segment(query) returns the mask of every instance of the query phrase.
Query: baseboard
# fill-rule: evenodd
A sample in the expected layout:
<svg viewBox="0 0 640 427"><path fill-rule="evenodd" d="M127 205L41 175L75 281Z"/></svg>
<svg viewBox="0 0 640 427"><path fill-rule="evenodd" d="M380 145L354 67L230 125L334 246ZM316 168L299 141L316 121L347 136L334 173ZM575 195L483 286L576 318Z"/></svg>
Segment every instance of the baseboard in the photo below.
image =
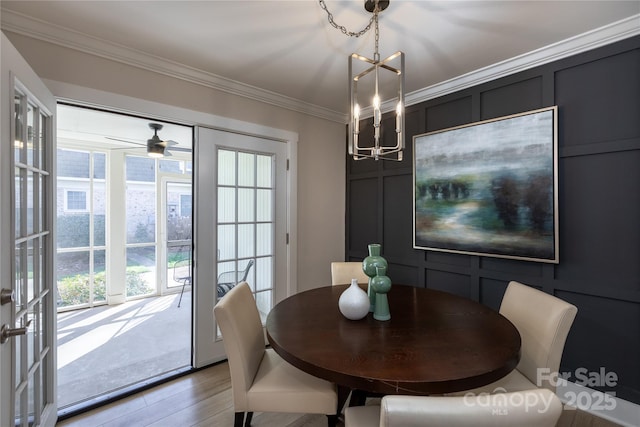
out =
<svg viewBox="0 0 640 427"><path fill-rule="evenodd" d="M565 409L572 407L576 407L583 411L623 426L633 427L637 427L639 424L640 405L619 398L611 394L605 393L582 385L567 381L560 381L557 387L556 393L561 400L565 403Z"/></svg>

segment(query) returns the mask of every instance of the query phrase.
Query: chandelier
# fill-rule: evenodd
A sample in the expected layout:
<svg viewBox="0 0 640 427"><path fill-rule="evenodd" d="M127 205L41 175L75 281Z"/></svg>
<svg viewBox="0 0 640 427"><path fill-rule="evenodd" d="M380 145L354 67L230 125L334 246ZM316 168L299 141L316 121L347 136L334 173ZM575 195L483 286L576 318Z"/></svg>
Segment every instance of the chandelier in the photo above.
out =
<svg viewBox="0 0 640 427"><path fill-rule="evenodd" d="M348 129L348 153L355 160L369 159L403 161L404 140L404 53L399 51L382 60L379 53L379 33L378 14L389 6L389 0L365 0L364 9L373 14L367 26L359 32L350 32L343 26L337 25L323 0L319 0L320 5L327 13L330 24L348 36L359 37L366 33L373 24L375 31L375 47L373 59L354 53L349 56L349 85L350 105ZM383 135L382 108L384 98L386 104L393 105L395 118L392 122L395 130ZM361 122L365 118L363 126L372 126L373 140L364 141L360 138ZM385 135L391 141L385 141Z"/></svg>

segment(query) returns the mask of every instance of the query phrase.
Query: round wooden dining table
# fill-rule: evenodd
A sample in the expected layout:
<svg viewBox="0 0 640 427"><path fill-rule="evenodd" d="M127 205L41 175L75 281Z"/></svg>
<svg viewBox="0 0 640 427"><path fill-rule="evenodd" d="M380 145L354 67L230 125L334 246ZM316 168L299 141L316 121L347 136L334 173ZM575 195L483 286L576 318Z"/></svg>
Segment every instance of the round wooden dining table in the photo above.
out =
<svg viewBox="0 0 640 427"><path fill-rule="evenodd" d="M521 339L517 329L510 321L494 310L470 299L435 290L394 284L388 294L391 319L387 321L374 320L371 312L362 320L349 320L340 313L338 306L339 297L348 285L317 288L290 296L276 305L268 315L266 323L267 338L271 346L282 358L303 371L335 383L342 388L382 394L410 394L417 395L450 393L482 386L502 378L515 368L520 358Z"/></svg>

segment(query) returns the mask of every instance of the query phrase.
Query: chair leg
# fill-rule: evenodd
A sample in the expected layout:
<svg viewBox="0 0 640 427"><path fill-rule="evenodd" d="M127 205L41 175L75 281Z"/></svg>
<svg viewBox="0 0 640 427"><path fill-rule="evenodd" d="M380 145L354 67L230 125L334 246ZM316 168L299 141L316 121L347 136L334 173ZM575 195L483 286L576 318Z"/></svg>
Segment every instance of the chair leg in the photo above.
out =
<svg viewBox="0 0 640 427"><path fill-rule="evenodd" d="M351 391L351 389L343 386L337 386L338 400L337 415L341 414L348 399L350 395Z"/></svg>
<svg viewBox="0 0 640 427"><path fill-rule="evenodd" d="M366 404L367 393L361 390L354 389L351 393L351 398L349 404L350 407L358 406L362 406Z"/></svg>
<svg viewBox="0 0 640 427"><path fill-rule="evenodd" d="M234 427L243 427L244 417L245 419L245 413L243 412L235 412L234 423Z"/></svg>
<svg viewBox="0 0 640 427"><path fill-rule="evenodd" d="M245 421L244 427L250 427L253 414L253 412L247 412L246 416Z"/></svg>
<svg viewBox="0 0 640 427"><path fill-rule="evenodd" d="M183 283L179 300L178 307L180 307L181 301L185 287L188 281L189 280L184 280Z"/></svg>
<svg viewBox="0 0 640 427"><path fill-rule="evenodd" d="M338 416L336 415L327 415L328 427L336 427L338 422Z"/></svg>

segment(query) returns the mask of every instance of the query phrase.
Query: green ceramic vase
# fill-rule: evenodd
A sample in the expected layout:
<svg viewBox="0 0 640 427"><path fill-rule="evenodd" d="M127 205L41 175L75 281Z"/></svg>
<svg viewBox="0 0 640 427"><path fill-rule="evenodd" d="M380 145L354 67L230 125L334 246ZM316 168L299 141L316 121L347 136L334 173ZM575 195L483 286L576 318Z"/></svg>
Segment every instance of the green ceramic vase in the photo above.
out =
<svg viewBox="0 0 640 427"><path fill-rule="evenodd" d="M374 290L372 289L371 282L372 278L376 276L376 267L382 267L387 268L388 264L385 258L380 255L381 251L381 244L369 244L368 247L369 255L363 261L363 271L369 278L368 294L370 299L370 313L375 311L376 296Z"/></svg>
<svg viewBox="0 0 640 427"><path fill-rule="evenodd" d="M375 304L373 317L377 320L382 321L391 320L387 295L392 285L390 278L386 274L387 267L380 266L376 268L376 276L370 279L370 285L375 293Z"/></svg>

